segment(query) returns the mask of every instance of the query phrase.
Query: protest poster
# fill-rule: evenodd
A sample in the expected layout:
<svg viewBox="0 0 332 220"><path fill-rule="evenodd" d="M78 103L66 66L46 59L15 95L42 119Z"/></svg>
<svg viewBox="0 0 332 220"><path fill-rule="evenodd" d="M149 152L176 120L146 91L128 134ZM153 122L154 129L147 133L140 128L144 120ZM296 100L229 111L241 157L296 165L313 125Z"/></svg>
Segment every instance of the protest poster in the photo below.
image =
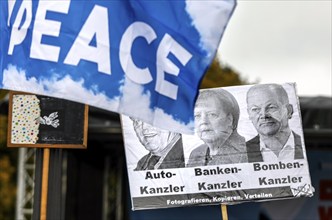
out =
<svg viewBox="0 0 332 220"><path fill-rule="evenodd" d="M10 92L9 101L8 130L7 147L31 147L54 148L87 148L88 115L88 106L83 104L62 99L19 92Z"/></svg>
<svg viewBox="0 0 332 220"><path fill-rule="evenodd" d="M235 0L204 1L151 1L147 0L125 1L92 0L88 1L69 0L63 1L16 1L0 1L0 89L20 91L70 100L135 117L158 127L185 133L193 133L193 107L201 79L214 58L224 31L236 5Z"/></svg>
<svg viewBox="0 0 332 220"><path fill-rule="evenodd" d="M132 205L133 210L190 206L197 205L234 204L251 201L264 201L305 197L311 197L314 191L311 182L306 153L298 98L296 92L295 82L283 84L263 84L206 89L200 91L195 107L195 135L189 135L171 132L154 127L139 120L122 115L121 120L122 124Z"/></svg>

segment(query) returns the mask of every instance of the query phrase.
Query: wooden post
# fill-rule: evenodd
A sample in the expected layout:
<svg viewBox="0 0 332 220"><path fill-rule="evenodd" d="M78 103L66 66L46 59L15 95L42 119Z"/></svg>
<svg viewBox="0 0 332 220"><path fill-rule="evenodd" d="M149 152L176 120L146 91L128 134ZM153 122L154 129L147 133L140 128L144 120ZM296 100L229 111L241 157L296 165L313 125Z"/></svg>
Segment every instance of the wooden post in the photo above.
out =
<svg viewBox="0 0 332 220"><path fill-rule="evenodd" d="M227 207L225 204L221 204L222 216L222 220L228 220Z"/></svg>
<svg viewBox="0 0 332 220"><path fill-rule="evenodd" d="M49 169L49 165L50 149L48 148L44 148L43 151L43 159L42 178L41 199L40 216L40 220L46 220L47 216L47 205L48 187L48 183Z"/></svg>

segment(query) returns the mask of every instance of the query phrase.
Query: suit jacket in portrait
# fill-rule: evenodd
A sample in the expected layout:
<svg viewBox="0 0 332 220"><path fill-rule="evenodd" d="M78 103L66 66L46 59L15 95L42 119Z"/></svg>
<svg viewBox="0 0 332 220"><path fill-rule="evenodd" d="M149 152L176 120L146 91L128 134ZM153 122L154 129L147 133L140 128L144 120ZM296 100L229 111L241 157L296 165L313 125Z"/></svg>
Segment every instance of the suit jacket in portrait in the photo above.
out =
<svg viewBox="0 0 332 220"><path fill-rule="evenodd" d="M185 167L184 157L182 139L181 137L173 146L167 154L162 162L157 169L180 168ZM146 164L150 161L147 160L152 157L151 153L149 153L141 158L138 162L135 171L146 170L150 170L155 168L146 168Z"/></svg>
<svg viewBox="0 0 332 220"><path fill-rule="evenodd" d="M187 167L205 166L210 165L232 164L237 163L246 163L248 162L245 139L236 132L234 132L230 137L228 141L224 145L219 147L219 151L217 155L210 156L210 151L209 147L205 144L200 145L191 152L187 165Z"/></svg>
<svg viewBox="0 0 332 220"><path fill-rule="evenodd" d="M263 162L263 157L260 150L260 139L258 134L257 136L250 140L246 143L248 158L248 162ZM294 142L295 146L294 151L295 149L294 158L295 159L302 159L304 158L303 153L302 145L300 136L294 132L292 132L294 136Z"/></svg>

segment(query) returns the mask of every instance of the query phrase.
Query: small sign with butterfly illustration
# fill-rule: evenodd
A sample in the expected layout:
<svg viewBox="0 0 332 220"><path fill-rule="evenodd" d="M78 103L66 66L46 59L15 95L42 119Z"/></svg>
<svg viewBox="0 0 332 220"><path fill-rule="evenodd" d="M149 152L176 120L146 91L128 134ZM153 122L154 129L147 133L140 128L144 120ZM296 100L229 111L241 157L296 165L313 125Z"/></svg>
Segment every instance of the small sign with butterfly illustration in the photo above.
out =
<svg viewBox="0 0 332 220"><path fill-rule="evenodd" d="M26 147L61 148L87 148L87 143L88 111L88 106L83 104L62 99L20 92L10 92L9 100L8 129L7 147Z"/></svg>

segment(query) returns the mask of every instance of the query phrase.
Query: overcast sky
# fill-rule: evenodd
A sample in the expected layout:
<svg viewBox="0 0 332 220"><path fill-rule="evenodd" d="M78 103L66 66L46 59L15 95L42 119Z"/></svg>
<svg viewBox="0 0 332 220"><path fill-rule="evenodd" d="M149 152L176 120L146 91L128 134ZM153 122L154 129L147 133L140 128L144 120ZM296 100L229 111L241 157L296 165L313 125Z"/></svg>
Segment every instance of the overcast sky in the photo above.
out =
<svg viewBox="0 0 332 220"><path fill-rule="evenodd" d="M331 46L332 39L331 32L331 20L332 0L269 0L265 1L251 0L238 0L237 6L231 19L221 42L218 54L222 62L227 64L237 71L251 82L258 80L260 84L274 82L278 83L291 82L297 82L298 96L316 96L321 95L332 96L332 90L331 65L332 67Z"/></svg>

